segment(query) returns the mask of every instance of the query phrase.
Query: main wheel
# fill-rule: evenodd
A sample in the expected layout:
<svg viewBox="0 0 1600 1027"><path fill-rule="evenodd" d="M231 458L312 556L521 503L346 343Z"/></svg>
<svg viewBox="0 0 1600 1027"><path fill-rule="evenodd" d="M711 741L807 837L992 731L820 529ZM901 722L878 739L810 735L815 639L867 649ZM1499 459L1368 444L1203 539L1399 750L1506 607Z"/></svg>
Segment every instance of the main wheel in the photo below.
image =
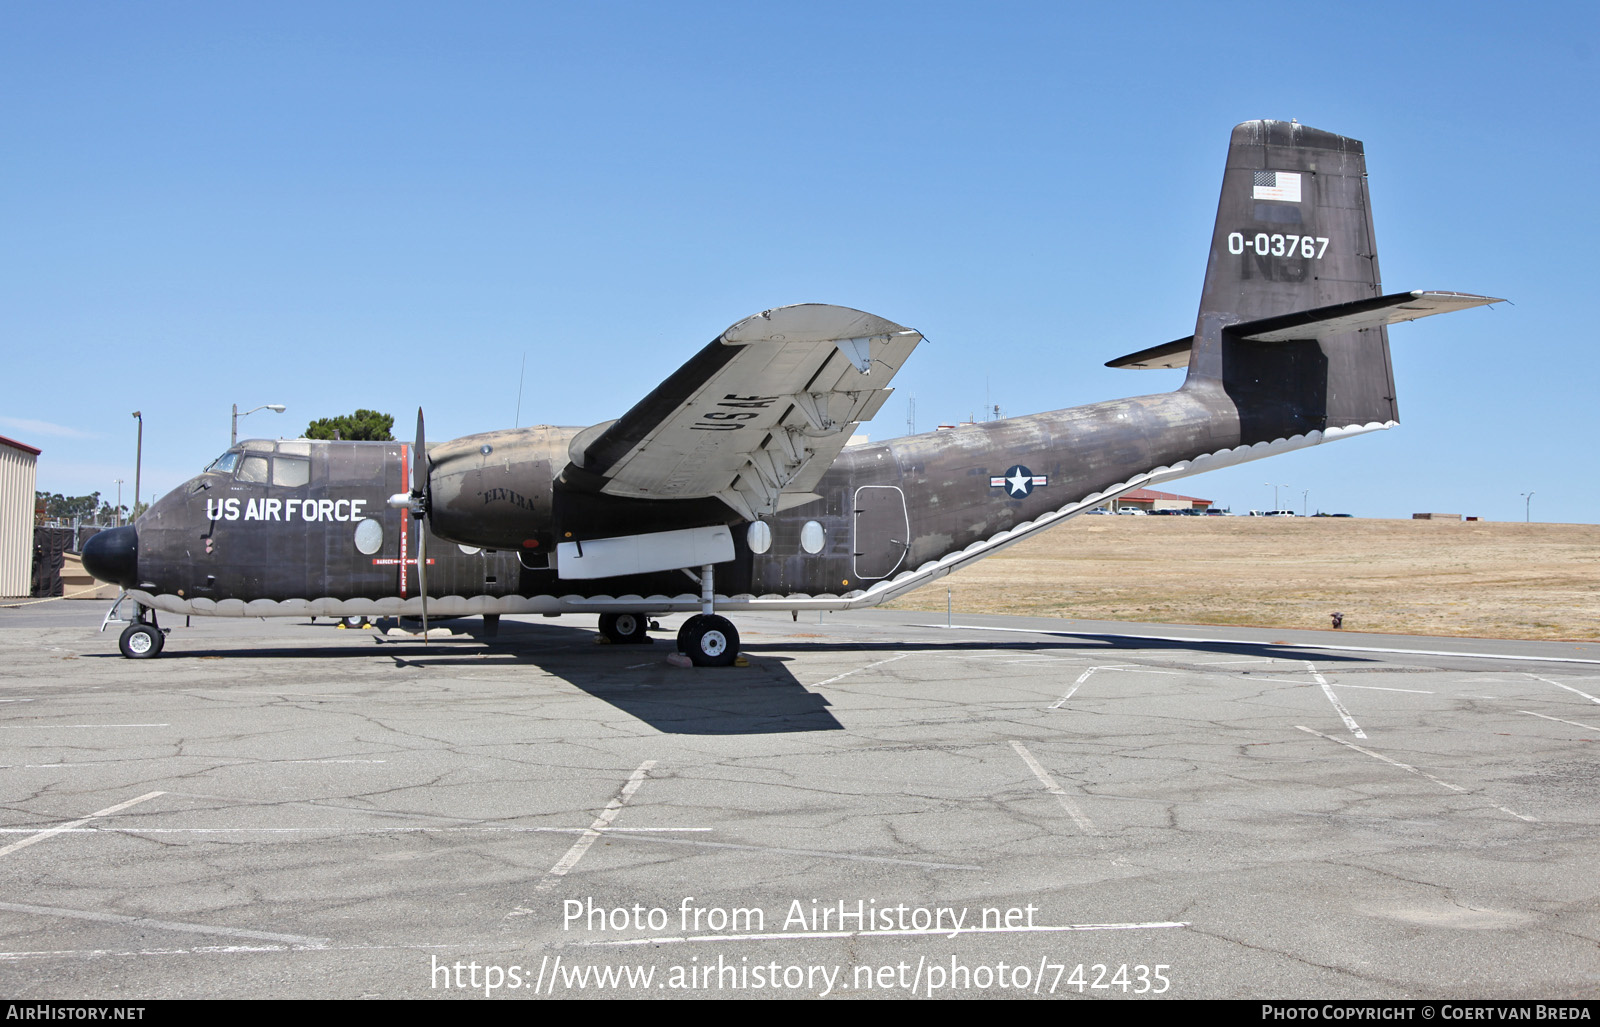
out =
<svg viewBox="0 0 1600 1027"><path fill-rule="evenodd" d="M159 629L149 623L137 622L126 627L119 638L119 649L126 658L135 659L156 658L161 652L164 645L164 635Z"/></svg>
<svg viewBox="0 0 1600 1027"><path fill-rule="evenodd" d="M599 620L599 630L612 644L642 644L649 641L647 633L648 625L647 619L638 613L627 612L601 614Z"/></svg>
<svg viewBox="0 0 1600 1027"><path fill-rule="evenodd" d="M697 615L686 621L679 631L678 640L680 652L687 656L696 666L732 666L738 655L739 637L734 625L725 618L714 615Z"/></svg>

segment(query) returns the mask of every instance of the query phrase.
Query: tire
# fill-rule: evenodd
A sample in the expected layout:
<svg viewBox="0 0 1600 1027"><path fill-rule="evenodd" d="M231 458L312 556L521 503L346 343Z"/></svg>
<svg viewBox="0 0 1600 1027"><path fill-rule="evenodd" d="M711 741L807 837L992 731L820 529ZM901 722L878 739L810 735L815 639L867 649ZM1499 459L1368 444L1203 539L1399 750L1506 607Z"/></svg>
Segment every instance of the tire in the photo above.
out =
<svg viewBox="0 0 1600 1027"><path fill-rule="evenodd" d="M647 618L640 614L631 612L601 614L599 620L599 631L613 644L643 644L650 641L647 634L648 626Z"/></svg>
<svg viewBox="0 0 1600 1027"><path fill-rule="evenodd" d="M150 624L141 622L129 625L122 633L119 639L119 648L124 657L132 659L147 659L159 656L164 646L164 636L161 630Z"/></svg>
<svg viewBox="0 0 1600 1027"><path fill-rule="evenodd" d="M689 619L680 629L678 639L680 651L697 666L732 666L738 657L739 636L733 624L725 618L714 615L698 615Z"/></svg>

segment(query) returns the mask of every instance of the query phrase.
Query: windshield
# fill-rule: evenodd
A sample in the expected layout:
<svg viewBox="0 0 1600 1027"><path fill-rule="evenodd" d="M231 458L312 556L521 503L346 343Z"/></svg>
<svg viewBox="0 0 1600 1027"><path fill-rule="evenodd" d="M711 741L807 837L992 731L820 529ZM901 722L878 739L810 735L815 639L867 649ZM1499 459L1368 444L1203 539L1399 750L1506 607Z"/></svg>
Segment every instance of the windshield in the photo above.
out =
<svg viewBox="0 0 1600 1027"><path fill-rule="evenodd" d="M230 450L221 455L206 468L205 472L228 473L233 471L240 457L240 453L234 450Z"/></svg>

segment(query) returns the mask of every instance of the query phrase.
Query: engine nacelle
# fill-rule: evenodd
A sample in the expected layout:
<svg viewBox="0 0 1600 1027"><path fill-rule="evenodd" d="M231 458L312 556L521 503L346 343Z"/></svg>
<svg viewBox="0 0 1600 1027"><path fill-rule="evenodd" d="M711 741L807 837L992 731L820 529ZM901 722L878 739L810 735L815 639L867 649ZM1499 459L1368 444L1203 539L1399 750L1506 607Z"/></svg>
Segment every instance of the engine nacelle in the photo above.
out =
<svg viewBox="0 0 1600 1027"><path fill-rule="evenodd" d="M553 551L552 481L567 464L569 443L580 429L542 426L465 436L430 448L428 517L433 533L458 544L535 554Z"/></svg>

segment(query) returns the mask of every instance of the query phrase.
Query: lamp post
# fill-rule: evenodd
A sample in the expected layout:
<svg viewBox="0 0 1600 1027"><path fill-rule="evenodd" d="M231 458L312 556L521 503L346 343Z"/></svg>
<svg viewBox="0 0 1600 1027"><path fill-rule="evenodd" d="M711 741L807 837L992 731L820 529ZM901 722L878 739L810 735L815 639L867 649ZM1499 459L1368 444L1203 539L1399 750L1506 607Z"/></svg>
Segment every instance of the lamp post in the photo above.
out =
<svg viewBox="0 0 1600 1027"><path fill-rule="evenodd" d="M142 411L135 411L131 414L138 424L138 428L136 452L136 471L134 508L136 511L139 503L141 473L142 467Z"/></svg>
<svg viewBox="0 0 1600 1027"><path fill-rule="evenodd" d="M115 526L121 527L120 519L121 501L121 487L125 480L120 478L113 480L117 486L117 505L114 512L115 522Z"/></svg>
<svg viewBox="0 0 1600 1027"><path fill-rule="evenodd" d="M1302 489L1303 505L1302 512L1302 516L1309 516L1308 511L1308 501L1309 489Z"/></svg>
<svg viewBox="0 0 1600 1027"><path fill-rule="evenodd" d="M1531 498L1535 493L1531 491L1527 493L1520 494L1525 500L1525 524L1531 520Z"/></svg>
<svg viewBox="0 0 1600 1027"><path fill-rule="evenodd" d="M256 407L242 413L238 411L237 404L232 404L232 426L230 446L237 443L237 422L240 416L244 416L262 409L268 409L281 414L286 410L286 406L281 404L268 404Z"/></svg>
<svg viewBox="0 0 1600 1027"><path fill-rule="evenodd" d="M1280 509L1279 496L1278 490L1281 488L1288 488L1291 486L1271 483L1264 483L1264 485L1274 488L1274 498L1273 511Z"/></svg>

